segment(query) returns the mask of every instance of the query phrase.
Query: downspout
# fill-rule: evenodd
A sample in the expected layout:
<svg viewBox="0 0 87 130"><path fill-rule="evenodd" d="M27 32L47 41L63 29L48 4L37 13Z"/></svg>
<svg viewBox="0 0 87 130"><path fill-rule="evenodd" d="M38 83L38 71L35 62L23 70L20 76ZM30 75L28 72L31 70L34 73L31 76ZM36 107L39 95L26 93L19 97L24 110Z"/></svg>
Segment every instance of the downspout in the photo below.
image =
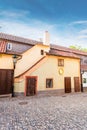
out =
<svg viewBox="0 0 87 130"><path fill-rule="evenodd" d="M81 92L83 92L83 86L82 75L84 74L84 70L81 70L81 58L80 61L80 71L81 83Z"/></svg>

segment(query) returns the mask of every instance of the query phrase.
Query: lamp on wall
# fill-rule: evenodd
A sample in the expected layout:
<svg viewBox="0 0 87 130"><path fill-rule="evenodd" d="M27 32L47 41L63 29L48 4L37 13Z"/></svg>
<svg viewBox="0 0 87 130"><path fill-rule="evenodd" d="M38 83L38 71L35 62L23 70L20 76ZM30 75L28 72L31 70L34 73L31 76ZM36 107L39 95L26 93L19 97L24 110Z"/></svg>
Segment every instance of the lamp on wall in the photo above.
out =
<svg viewBox="0 0 87 130"><path fill-rule="evenodd" d="M13 59L13 63L14 69L15 69L17 61L21 59L22 57L22 55L18 55L14 54L12 57Z"/></svg>
<svg viewBox="0 0 87 130"><path fill-rule="evenodd" d="M15 69L17 61L18 56L15 54L12 56L13 60L13 68Z"/></svg>

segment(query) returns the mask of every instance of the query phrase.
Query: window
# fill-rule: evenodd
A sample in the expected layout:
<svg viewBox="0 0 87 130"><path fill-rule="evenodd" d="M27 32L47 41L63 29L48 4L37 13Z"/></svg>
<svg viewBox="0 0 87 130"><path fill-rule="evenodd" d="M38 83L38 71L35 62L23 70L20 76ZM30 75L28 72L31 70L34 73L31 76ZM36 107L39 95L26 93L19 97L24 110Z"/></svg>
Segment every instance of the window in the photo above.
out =
<svg viewBox="0 0 87 130"><path fill-rule="evenodd" d="M41 55L44 55L44 50L41 50Z"/></svg>
<svg viewBox="0 0 87 130"><path fill-rule="evenodd" d="M87 83L87 79L85 78L83 78L83 83Z"/></svg>
<svg viewBox="0 0 87 130"><path fill-rule="evenodd" d="M53 79L46 79L46 88L53 88Z"/></svg>
<svg viewBox="0 0 87 130"><path fill-rule="evenodd" d="M64 66L64 59L58 59L58 66Z"/></svg>
<svg viewBox="0 0 87 130"><path fill-rule="evenodd" d="M12 43L7 43L7 50L12 50Z"/></svg>

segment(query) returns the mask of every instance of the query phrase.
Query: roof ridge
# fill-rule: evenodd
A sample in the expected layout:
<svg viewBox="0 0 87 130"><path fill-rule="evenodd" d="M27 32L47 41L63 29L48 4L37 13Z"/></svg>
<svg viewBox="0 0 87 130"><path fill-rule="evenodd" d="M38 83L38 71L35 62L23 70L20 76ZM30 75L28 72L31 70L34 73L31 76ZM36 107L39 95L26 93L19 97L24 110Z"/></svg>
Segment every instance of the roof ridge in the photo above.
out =
<svg viewBox="0 0 87 130"><path fill-rule="evenodd" d="M0 38L4 39L9 40L15 41L23 43L28 43L29 45L29 43L33 44L33 45L37 43L42 43L39 41L35 40L23 37L19 36L11 35L13 34L8 34L0 32Z"/></svg>
<svg viewBox="0 0 87 130"><path fill-rule="evenodd" d="M83 54L87 55L87 52L85 52L81 50L74 49L67 47L62 46L53 44L51 44L51 48L56 50L60 50L68 52L70 52L78 54Z"/></svg>

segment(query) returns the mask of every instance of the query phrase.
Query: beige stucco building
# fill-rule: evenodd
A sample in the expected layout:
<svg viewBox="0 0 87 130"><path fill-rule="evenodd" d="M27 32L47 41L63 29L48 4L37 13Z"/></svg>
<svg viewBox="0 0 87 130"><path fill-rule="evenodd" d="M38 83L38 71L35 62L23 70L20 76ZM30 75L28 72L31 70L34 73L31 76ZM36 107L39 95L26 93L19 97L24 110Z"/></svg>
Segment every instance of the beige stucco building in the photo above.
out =
<svg viewBox="0 0 87 130"><path fill-rule="evenodd" d="M21 38L5 34L0 33L0 42L4 41L5 45L3 51L1 49L0 58L0 73L4 75L4 76L1 76L2 79L8 83L4 84L0 81L0 94L3 94L14 93L15 96L20 95L24 95L26 96L38 94L41 92L51 92L53 91L66 93L75 92L79 92L81 91L81 87L80 66L80 57L74 53L69 49L64 51L64 50L55 45L50 45L48 32L46 32L46 38L45 43L39 42L33 40ZM9 80L6 76L11 75ZM10 87L9 89L9 85L10 83Z"/></svg>

